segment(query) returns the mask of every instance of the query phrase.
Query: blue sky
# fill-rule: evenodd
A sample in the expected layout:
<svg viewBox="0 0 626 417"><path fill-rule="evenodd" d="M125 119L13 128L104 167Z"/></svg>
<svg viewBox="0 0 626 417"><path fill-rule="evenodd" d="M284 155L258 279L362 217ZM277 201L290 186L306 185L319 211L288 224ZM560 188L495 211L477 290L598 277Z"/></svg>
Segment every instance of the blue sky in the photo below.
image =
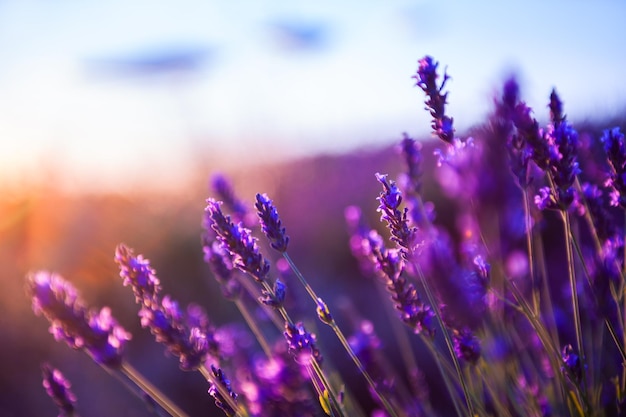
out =
<svg viewBox="0 0 626 417"><path fill-rule="evenodd" d="M419 58L428 53L449 68L449 109L459 130L479 122L489 109L492 94L506 75L516 71L522 82L524 97L542 119L550 90L556 86L571 120L624 110L626 90L623 74L626 67L626 2L614 0L586 1L371 1L152 1L0 0L0 173L3 184L53 170L69 188L95 183L107 187L119 186L119 181L169 183L184 179L202 160L216 166L297 156L320 152L340 152L397 141L404 130L417 136L428 135L429 117L423 109L423 95L411 79Z"/></svg>

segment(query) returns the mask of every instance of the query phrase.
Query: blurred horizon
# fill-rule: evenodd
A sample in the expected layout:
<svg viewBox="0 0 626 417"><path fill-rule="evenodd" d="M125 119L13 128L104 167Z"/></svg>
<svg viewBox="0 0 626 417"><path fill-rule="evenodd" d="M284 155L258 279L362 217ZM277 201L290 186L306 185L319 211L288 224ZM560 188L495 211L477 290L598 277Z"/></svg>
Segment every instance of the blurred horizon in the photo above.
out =
<svg viewBox="0 0 626 417"><path fill-rule="evenodd" d="M621 70L626 67L626 51L621 44L626 35L621 19L626 15L626 4L617 1L579 2L514 1L506 4L403 1L334 4L328 1L295 4L282 1L242 2L134 2L57 1L0 2L0 160L0 185L6 189L45 184L79 192L104 190L132 192L138 189L173 190L200 175L250 164L261 165L319 154L335 154L394 144L405 131L419 139L429 137L429 115L423 109L423 95L411 78L422 55L431 55L449 72L449 110L459 134L486 119L492 97L507 76L516 75L521 82L523 97L542 121L551 88L556 88L565 104L565 112L573 122L614 117L626 110L626 86L621 79Z"/></svg>

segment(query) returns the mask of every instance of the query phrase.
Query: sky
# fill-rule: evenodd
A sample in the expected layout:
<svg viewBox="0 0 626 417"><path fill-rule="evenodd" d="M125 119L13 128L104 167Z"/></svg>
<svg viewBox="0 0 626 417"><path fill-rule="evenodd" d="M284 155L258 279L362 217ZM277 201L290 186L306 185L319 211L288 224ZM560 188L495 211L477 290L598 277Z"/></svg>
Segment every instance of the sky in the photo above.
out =
<svg viewBox="0 0 626 417"><path fill-rule="evenodd" d="M0 185L23 184L33 180L54 181L69 189L102 188L122 189L126 184L173 187L207 164L212 167L268 161L322 153L336 153L397 142L405 131L420 138L429 136L429 118L423 104L424 96L411 78L421 57L431 55L449 72L449 108L458 132L481 121L491 108L493 94L509 74L516 73L522 84L522 94L540 120L547 116L546 106L551 89L557 88L570 120L598 117L626 110L626 84L622 79L626 64L626 2L615 0L582 1L574 0L489 2L485 1L360 1L182 0L176 1L0 0Z"/></svg>

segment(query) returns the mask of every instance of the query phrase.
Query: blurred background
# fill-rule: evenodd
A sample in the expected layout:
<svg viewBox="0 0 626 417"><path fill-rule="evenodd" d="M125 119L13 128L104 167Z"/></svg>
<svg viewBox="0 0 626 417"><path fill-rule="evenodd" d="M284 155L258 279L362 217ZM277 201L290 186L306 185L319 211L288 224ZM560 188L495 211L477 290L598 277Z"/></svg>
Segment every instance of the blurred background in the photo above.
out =
<svg viewBox="0 0 626 417"><path fill-rule="evenodd" d="M52 341L44 319L34 317L24 291L24 274L35 269L56 270L77 286L91 306L110 305L121 323L134 334L128 359L196 416L213 407L200 375L179 373L175 359L163 358L163 351L139 325L130 289L122 288L113 259L115 245L123 241L152 260L166 290L183 303L198 302L207 308L218 325L237 318L235 308L222 299L202 259L200 223L212 173L226 173L250 208L255 192L266 192L275 200L291 238L295 261L318 281L321 294L352 294L357 311L368 311L357 306L373 288L361 283L355 263L350 256L342 212L348 204L360 205L373 224L377 221L375 172L397 174L402 168L393 149L405 131L417 138L429 139L429 115L423 109L424 96L411 79L422 56L432 54L449 73L449 108L459 134L483 122L492 107L494 95L506 77L516 74L522 85L522 96L544 122L550 89L557 87L570 120L600 124L624 114L626 91L623 75L626 67L626 3L617 0L571 1L454 2L450 1L259 1L147 1L1 0L0 7L0 322L3 332L0 353L0 416L54 415L53 406L41 387L39 365L44 360L62 369L75 384L78 398L90 404L81 415L145 415L145 409L84 355Z"/></svg>

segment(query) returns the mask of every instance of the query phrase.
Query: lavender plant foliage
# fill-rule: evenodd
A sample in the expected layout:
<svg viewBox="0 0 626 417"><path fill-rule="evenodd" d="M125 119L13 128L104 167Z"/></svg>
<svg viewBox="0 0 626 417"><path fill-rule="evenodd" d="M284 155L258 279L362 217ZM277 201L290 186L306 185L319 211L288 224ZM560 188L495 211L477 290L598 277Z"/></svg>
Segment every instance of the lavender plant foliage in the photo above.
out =
<svg viewBox="0 0 626 417"><path fill-rule="evenodd" d="M76 398L75 394L71 391L71 384L58 369L53 368L48 364L43 364L41 368L43 377L43 381L42 384L48 395L53 401L60 411L59 417L69 417L73 415L75 410Z"/></svg>
<svg viewBox="0 0 626 417"><path fill-rule="evenodd" d="M99 311L88 309L80 298L77 290L60 276L46 271L37 271L27 276L27 291L32 300L32 307L36 315L44 315L50 323L50 331L56 341L65 341L72 349L83 349L98 363L113 368L117 368L122 364L124 348L131 335L121 327L111 314L111 310L106 306Z"/></svg>

